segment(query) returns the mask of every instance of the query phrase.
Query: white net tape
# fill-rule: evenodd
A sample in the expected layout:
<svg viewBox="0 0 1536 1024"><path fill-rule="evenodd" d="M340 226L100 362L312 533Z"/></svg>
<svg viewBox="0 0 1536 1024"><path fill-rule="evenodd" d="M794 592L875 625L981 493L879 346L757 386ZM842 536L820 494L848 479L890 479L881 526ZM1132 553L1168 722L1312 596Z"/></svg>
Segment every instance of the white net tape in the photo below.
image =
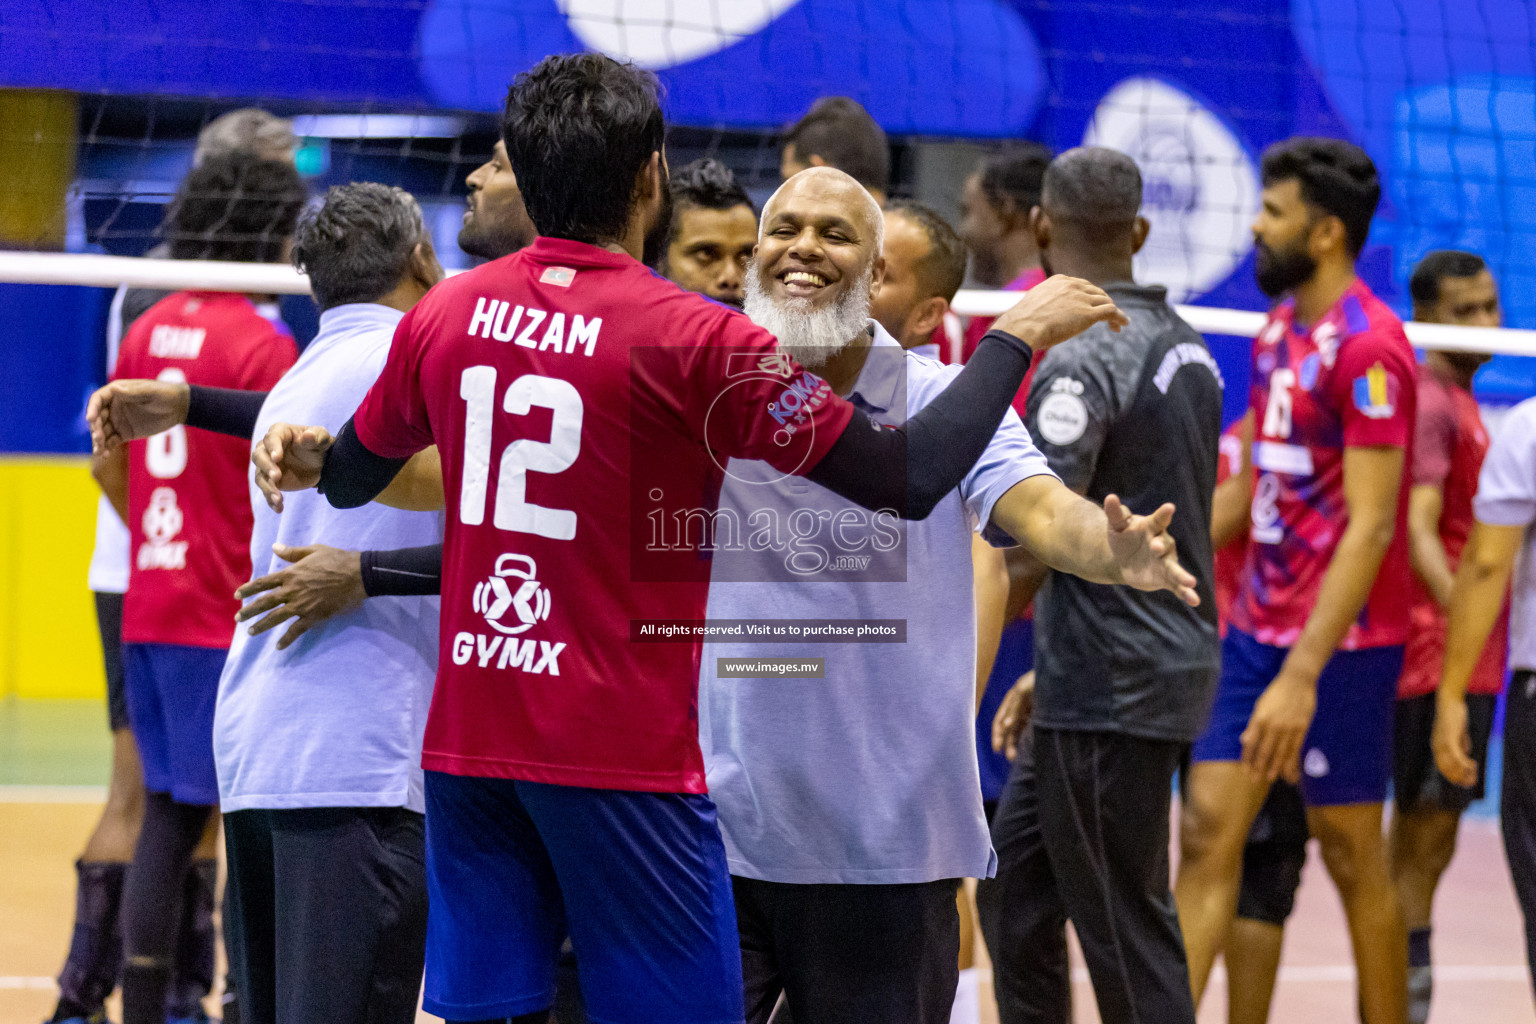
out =
<svg viewBox="0 0 1536 1024"><path fill-rule="evenodd" d="M0 282L11 283L113 287L125 284L133 287L238 291L262 294L308 294L307 277L287 265L151 259L87 254L0 252ZM1417 348L1529 356L1536 356L1536 330L1464 327L1409 322L1405 326L1409 339ZM1208 334L1253 337L1266 319L1258 312L1180 304L1175 309L1195 329ZM960 290L952 306L959 315L997 315L1019 300L1018 292Z"/></svg>

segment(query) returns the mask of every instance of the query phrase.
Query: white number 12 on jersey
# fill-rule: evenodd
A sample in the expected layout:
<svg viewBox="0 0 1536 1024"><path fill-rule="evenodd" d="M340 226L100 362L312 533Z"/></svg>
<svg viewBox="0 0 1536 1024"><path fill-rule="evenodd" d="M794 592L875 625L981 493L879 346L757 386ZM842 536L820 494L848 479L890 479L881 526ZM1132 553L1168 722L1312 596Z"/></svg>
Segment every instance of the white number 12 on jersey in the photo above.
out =
<svg viewBox="0 0 1536 1024"><path fill-rule="evenodd" d="M551 474L562 472L574 463L580 451L583 402L574 386L561 379L529 374L517 377L507 389L502 403L505 413L524 416L535 406L552 410L551 436L547 442L520 438L507 446L501 456L493 521L496 528L562 540L573 540L578 523L575 511L549 508L525 502L527 472ZM464 369L459 393L466 404L466 427L459 518L467 525L480 525L484 520L490 462L497 373L495 367L480 365Z"/></svg>

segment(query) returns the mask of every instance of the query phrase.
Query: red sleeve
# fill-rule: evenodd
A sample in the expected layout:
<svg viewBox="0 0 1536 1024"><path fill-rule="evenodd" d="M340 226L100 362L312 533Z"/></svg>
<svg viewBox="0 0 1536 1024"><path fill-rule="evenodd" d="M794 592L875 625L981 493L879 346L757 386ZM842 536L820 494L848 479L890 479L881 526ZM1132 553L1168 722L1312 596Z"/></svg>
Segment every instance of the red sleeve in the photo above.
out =
<svg viewBox="0 0 1536 1024"><path fill-rule="evenodd" d="M1341 344L1331 383L1332 397L1341 415L1344 446L1349 447L1408 447L1414 425L1413 413L1417 386L1417 365L1400 326L1374 326Z"/></svg>
<svg viewBox="0 0 1536 1024"><path fill-rule="evenodd" d="M827 383L780 350L775 338L740 314L726 311L713 336L715 342L683 350L694 358L684 360L684 370L694 389L686 418L711 449L725 456L765 461L784 473L803 476L816 466L853 418L853 406L835 394Z"/></svg>
<svg viewBox="0 0 1536 1024"><path fill-rule="evenodd" d="M423 346L420 333L414 329L417 314L423 305L419 304L402 318L396 329L385 366L354 415L353 422L359 439L369 451L386 458L405 458L434 443L421 383L420 365Z"/></svg>
<svg viewBox="0 0 1536 1024"><path fill-rule="evenodd" d="M1425 378L1419 386L1414 439L1412 480L1415 485L1443 485L1451 469L1457 430L1456 416L1453 404L1443 388Z"/></svg>

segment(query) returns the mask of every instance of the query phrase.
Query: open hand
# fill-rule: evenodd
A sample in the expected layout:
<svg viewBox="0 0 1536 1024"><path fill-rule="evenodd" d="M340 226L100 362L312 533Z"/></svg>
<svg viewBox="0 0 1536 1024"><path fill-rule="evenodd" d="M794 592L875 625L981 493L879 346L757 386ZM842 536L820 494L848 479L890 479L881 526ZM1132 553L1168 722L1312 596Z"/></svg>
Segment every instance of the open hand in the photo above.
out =
<svg viewBox="0 0 1536 1024"><path fill-rule="evenodd" d="M326 453L335 441L324 427L278 423L273 425L253 450L251 459L256 469L255 480L272 510L279 513L283 510L282 492L309 489L318 484Z"/></svg>
<svg viewBox="0 0 1536 1024"><path fill-rule="evenodd" d="M185 422L190 400L190 387L185 383L145 379L123 379L110 382L92 394L87 404L86 419L91 432L93 453L102 454L130 441L148 438Z"/></svg>
<svg viewBox="0 0 1536 1024"><path fill-rule="evenodd" d="M1015 760L1018 750L1019 740L1031 717L1035 686L1035 672L1031 671L1021 676L1003 698L992 724L992 747L995 752L1004 753L1009 761Z"/></svg>
<svg viewBox="0 0 1536 1024"><path fill-rule="evenodd" d="M278 641L277 650L284 650L311 628L332 617L358 607L366 597L361 578L360 553L321 545L298 547L274 544L274 554L293 565L243 584L234 595L243 601L256 595L263 595L240 608L235 619L242 623L262 615L248 630L251 635L258 635L291 619L295 620Z"/></svg>
<svg viewBox="0 0 1536 1024"><path fill-rule="evenodd" d="M994 320L992 327L1018 337L1030 346L1036 355L1077 335L1097 323L1105 323L1116 332L1130 322L1104 290L1082 279L1061 275L1053 275L1026 292L1019 302Z"/></svg>
<svg viewBox="0 0 1536 1024"><path fill-rule="evenodd" d="M1242 735L1242 763L1263 780L1272 782L1282 777L1295 784L1300 779L1300 752L1316 708L1316 685L1289 673L1283 668L1258 699L1246 730Z"/></svg>
<svg viewBox="0 0 1536 1024"><path fill-rule="evenodd" d="M1196 589L1197 579L1179 564L1175 541L1167 531L1176 510L1174 505L1166 503L1149 516L1135 515L1128 511L1115 495L1108 495L1103 503L1109 531L1108 542L1124 584L1143 591L1169 590L1193 608L1201 603Z"/></svg>
<svg viewBox="0 0 1536 1024"><path fill-rule="evenodd" d="M1465 700L1450 700L1438 699L1432 737L1432 747L1439 770L1446 779L1459 786L1469 788L1476 784L1478 773L1478 763L1470 757L1472 748Z"/></svg>

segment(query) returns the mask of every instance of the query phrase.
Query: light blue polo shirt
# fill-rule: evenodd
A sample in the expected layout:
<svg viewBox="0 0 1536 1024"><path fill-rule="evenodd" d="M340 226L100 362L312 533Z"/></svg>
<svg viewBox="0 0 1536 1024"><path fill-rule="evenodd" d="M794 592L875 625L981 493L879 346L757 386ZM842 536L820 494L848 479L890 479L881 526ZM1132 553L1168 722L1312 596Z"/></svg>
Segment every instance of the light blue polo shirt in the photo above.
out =
<svg viewBox="0 0 1536 1024"><path fill-rule="evenodd" d="M314 628L281 653L276 646L286 623L253 638L245 626L237 627L220 682L214 726L214 745L222 811L324 807L402 807L423 811L421 745L438 658L438 597L377 597ZM340 305L321 313L319 333L272 391L261 409L254 436L261 437L276 422L317 424L337 434L382 371L401 312L372 303ZM319 543L350 550L384 550L433 544L442 540L442 513L404 512L376 504L340 511L314 490L288 494L282 515L273 514L252 482L249 497L254 515L251 551L255 577L277 571L287 565L272 552L274 541L295 547Z"/></svg>
<svg viewBox="0 0 1536 1024"><path fill-rule="evenodd" d="M906 643L710 643L703 646L700 680L701 740L711 798L715 801L733 875L778 882L895 884L992 875L996 866L983 810L975 746L975 625L970 534L988 524L994 503L1020 480L1052 472L1011 409L978 464L925 520L906 523L875 519L848 501L798 478L784 478L762 462L729 462L719 507L743 529L715 542L708 619L894 619L906 622ZM898 424L933 400L961 369L907 353L875 322L870 356L849 397L879 423ZM717 678L718 658L824 658L824 678ZM982 534L998 547L1013 543L993 527Z"/></svg>

